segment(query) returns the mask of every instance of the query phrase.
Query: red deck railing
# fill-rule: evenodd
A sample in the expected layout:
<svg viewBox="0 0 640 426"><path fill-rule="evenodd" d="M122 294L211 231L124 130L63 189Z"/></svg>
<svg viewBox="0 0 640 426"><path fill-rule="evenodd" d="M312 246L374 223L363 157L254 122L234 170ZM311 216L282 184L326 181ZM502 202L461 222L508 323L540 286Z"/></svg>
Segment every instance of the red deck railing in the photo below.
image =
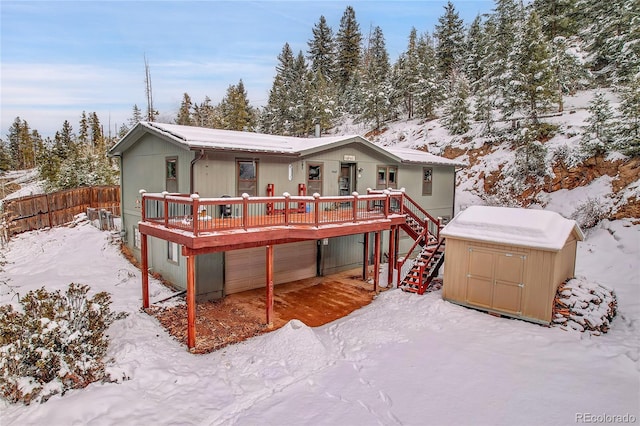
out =
<svg viewBox="0 0 640 426"><path fill-rule="evenodd" d="M361 195L324 197L320 196L309 196L251 197L246 194L242 197L201 198L196 194L146 193L141 189L142 201L142 221L159 224L167 228L190 232L197 236L201 233L225 231L230 230L280 226L301 226L316 227L333 224L354 223L387 218L391 215L403 215L403 192L387 192L380 194Z"/></svg>
<svg viewBox="0 0 640 426"><path fill-rule="evenodd" d="M440 235L441 223L440 218L435 218L432 216L409 196L404 193L404 189L388 189L390 190L384 190L390 192L392 197L399 193L403 194L401 200L403 203L402 209L403 213L417 221L422 227L427 228L428 232L438 240L440 239ZM368 190L368 195L377 194L381 194L383 190Z"/></svg>

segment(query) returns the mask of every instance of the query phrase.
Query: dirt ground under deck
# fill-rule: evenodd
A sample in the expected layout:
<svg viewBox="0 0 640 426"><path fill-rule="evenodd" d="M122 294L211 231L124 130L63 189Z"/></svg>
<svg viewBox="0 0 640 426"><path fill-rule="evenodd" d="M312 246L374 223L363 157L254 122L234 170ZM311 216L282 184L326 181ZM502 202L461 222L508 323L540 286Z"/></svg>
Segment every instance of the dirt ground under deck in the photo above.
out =
<svg viewBox="0 0 640 426"><path fill-rule="evenodd" d="M207 353L260 334L278 329L293 319L297 319L312 327L319 326L343 317L371 302L375 296L373 285L362 280L360 269L324 277L316 277L274 286L274 309L273 328L266 328L265 288L256 289L230 295L221 300L196 304L196 346L192 353ZM186 345L187 335L187 316L186 303L171 307L153 306L147 311L156 317L172 336Z"/></svg>

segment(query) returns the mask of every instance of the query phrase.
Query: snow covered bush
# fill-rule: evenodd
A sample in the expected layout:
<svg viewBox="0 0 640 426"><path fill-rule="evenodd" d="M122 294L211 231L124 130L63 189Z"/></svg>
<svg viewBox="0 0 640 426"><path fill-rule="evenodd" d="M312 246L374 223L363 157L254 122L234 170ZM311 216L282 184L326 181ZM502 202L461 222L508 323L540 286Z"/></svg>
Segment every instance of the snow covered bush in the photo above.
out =
<svg viewBox="0 0 640 426"><path fill-rule="evenodd" d="M589 197L582 203L576 207L570 218L576 221L582 230L593 228L603 219L607 217L607 209L600 199Z"/></svg>
<svg viewBox="0 0 640 426"><path fill-rule="evenodd" d="M581 148L571 145L567 144L563 144L556 147L552 155L552 160L553 164L561 164L567 168L571 168L575 167L584 162L588 157Z"/></svg>
<svg viewBox="0 0 640 426"><path fill-rule="evenodd" d="M44 288L27 293L20 301L23 312L18 312L10 305L0 306L0 393L7 401L29 403L37 401L44 402L56 394L62 394L71 389L83 388L95 381L111 381L103 359L107 351L108 337L104 333L112 323L124 315L110 311L111 297L107 292L99 292L91 298L87 298L89 286L71 283L64 295L58 290L50 293Z"/></svg>

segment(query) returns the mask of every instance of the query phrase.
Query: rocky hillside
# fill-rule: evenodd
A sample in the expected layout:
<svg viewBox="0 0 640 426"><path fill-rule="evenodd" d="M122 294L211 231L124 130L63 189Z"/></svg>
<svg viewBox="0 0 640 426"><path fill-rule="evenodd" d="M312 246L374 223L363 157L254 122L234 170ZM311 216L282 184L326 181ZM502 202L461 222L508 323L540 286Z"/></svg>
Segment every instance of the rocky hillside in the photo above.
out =
<svg viewBox="0 0 640 426"><path fill-rule="evenodd" d="M640 221L640 158L627 157L615 151L592 156L580 155L580 143L589 113L587 109L593 95L593 91L584 91L566 99L565 111L543 119L548 132L538 138L538 151L531 153L519 146L514 135L520 131L511 129L519 124L515 121L498 122L492 135L488 136L480 124L474 123L470 131L461 136L451 136L438 120L410 120L388 123L381 132L369 133L360 126L350 123L340 126L338 132L364 134L373 142L383 145L396 145L420 149L464 162L469 165L458 172L457 210L472 204L505 205L550 209L577 220L584 227L591 227L601 219L635 218ZM607 96L615 106L617 99L610 91ZM558 197L562 197L565 203L557 203Z"/></svg>

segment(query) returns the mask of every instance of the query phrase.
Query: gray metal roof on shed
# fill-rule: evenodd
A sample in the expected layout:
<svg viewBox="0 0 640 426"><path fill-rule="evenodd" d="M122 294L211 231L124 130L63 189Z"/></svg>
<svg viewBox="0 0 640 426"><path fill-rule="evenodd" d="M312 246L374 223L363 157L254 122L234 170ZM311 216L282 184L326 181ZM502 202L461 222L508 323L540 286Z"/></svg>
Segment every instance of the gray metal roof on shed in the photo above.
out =
<svg viewBox="0 0 640 426"><path fill-rule="evenodd" d="M109 151L110 155L119 156L133 145L146 133L151 133L188 150L221 150L247 152L282 154L296 156L303 156L351 143L363 144L398 163L407 163L437 165L444 165L456 167L464 166L464 163L448 159L421 151L407 148L381 147L358 135L327 136L316 138L305 138L216 129L151 122L140 122L130 131Z"/></svg>

